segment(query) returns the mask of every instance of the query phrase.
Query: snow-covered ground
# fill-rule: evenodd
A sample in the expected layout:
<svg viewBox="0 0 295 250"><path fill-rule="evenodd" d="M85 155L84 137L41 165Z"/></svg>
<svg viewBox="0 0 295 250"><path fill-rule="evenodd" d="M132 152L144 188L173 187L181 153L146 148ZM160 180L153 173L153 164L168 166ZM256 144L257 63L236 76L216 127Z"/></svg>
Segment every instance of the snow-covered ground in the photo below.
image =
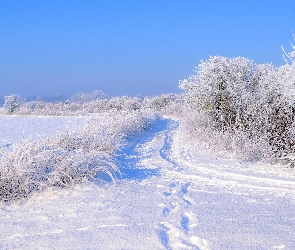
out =
<svg viewBox="0 0 295 250"><path fill-rule="evenodd" d="M0 148L9 146L13 144L13 142L22 140L23 138L26 139L30 138L35 139L53 135L58 132L64 132L68 129L83 126L84 122L90 119L90 117L68 117L36 116L10 116L0 115Z"/></svg>
<svg viewBox="0 0 295 250"><path fill-rule="evenodd" d="M183 137L181 131L181 123L169 118L158 121L154 127L129 141L127 145L117 153L117 163L123 175L116 182L103 184L95 183L84 184L67 189L49 190L35 194L27 200L0 205L0 249L295 249L295 171L290 168L257 164L242 164L230 159L206 153L203 148L188 142ZM26 135L50 135L58 130L63 130L66 124L81 125L86 119L69 118L15 117L0 117L0 139L3 147L23 138L23 129Z"/></svg>

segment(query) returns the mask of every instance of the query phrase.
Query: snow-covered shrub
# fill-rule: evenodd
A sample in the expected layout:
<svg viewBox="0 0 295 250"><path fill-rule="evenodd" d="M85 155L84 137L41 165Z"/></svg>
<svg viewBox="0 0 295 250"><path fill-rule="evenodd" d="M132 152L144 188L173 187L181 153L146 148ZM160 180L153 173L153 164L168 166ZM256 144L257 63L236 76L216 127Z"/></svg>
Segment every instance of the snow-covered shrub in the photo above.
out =
<svg viewBox="0 0 295 250"><path fill-rule="evenodd" d="M288 59L292 62L290 63L295 63L295 47L291 42L291 45L292 49L294 50L288 53L286 53L283 47L284 46L281 46L284 53L283 57L287 65L288 63L289 65ZM295 35L293 31L293 37L295 41Z"/></svg>
<svg viewBox="0 0 295 250"><path fill-rule="evenodd" d="M193 75L188 79L181 82L180 87L185 90L187 94L186 99L192 107L197 110L206 112L211 117L214 127L221 130L234 127L238 125L243 126L243 120L247 119L247 113L249 106L257 100L256 91L258 81L258 77L255 73L255 66L252 61L241 57L231 59L231 58L216 56L217 57L212 57L207 61L200 64L196 75Z"/></svg>
<svg viewBox="0 0 295 250"><path fill-rule="evenodd" d="M176 103L178 99L175 94L166 94L164 95L144 98L123 96L121 97L114 97L106 99L98 99L90 101L70 102L49 103L42 101L33 101L25 103L18 108L14 113L22 115L49 115L62 116L85 115L107 112L110 110L135 111L133 110L150 109L156 112L165 112L169 106L170 111L177 109L174 103ZM174 108L171 107L174 105Z"/></svg>
<svg viewBox="0 0 295 250"><path fill-rule="evenodd" d="M295 63L276 68L269 64L256 65L252 61L242 57L230 58L215 56L206 61L201 63L197 69L196 73L180 83L180 88L185 89L184 99L186 102L188 113L198 113L194 116L190 115L185 115L190 125L190 131L197 130L201 127L208 129L208 135L213 135L210 140L215 141L222 137L228 148L233 151L241 157L249 159L266 158L271 159L274 154L279 156L295 152L294 114L295 114ZM194 121L194 117L198 118L202 117L203 122Z"/></svg>
<svg viewBox="0 0 295 250"><path fill-rule="evenodd" d="M13 112L14 114L23 115L34 115L57 116L68 116L87 115L107 112L110 110L115 110L130 111L148 109L164 114L180 113L181 100L177 94L163 94L158 96L146 97L145 98L139 97L133 97L123 96L119 97L105 98L105 94L101 91L95 91L89 94L80 93L74 96L71 102L67 101L55 103L51 102L47 102L40 100L35 100L21 103ZM5 108L0 107L0 113L3 114L8 113Z"/></svg>
<svg viewBox="0 0 295 250"><path fill-rule="evenodd" d="M160 109L160 113L163 115L168 115L177 117L181 117L184 111L185 111L183 107L184 107L184 101L182 95L178 94L167 94L171 96L170 97L167 103L165 103L164 107Z"/></svg>
<svg viewBox="0 0 295 250"><path fill-rule="evenodd" d="M5 108L7 113L9 113L9 114L14 112L20 107L23 102L23 100L20 96L13 94L14 95L6 96L4 98L4 108Z"/></svg>
<svg viewBox="0 0 295 250"><path fill-rule="evenodd" d="M111 109L120 110L139 110L141 107L141 99L136 97L132 98L133 97L123 96L121 97L113 97L107 102L106 107L107 110Z"/></svg>
<svg viewBox="0 0 295 250"><path fill-rule="evenodd" d="M177 98L175 94L164 94L160 95L151 97L145 97L142 102L142 106L153 110L161 111L164 109L176 100Z"/></svg>
<svg viewBox="0 0 295 250"><path fill-rule="evenodd" d="M70 130L65 134L58 134L52 137L37 141L27 140L15 144L12 150L6 149L0 151L0 200L4 201L8 201L20 198L27 197L31 192L41 190L50 187L64 187L87 180L93 179L97 178L100 173L107 173L113 180L119 170L114 163L114 158L116 150L123 144L125 139L129 136L144 130L154 122L158 118L154 113L134 111L132 112L124 112L113 111L97 119L91 121L80 129Z"/></svg>

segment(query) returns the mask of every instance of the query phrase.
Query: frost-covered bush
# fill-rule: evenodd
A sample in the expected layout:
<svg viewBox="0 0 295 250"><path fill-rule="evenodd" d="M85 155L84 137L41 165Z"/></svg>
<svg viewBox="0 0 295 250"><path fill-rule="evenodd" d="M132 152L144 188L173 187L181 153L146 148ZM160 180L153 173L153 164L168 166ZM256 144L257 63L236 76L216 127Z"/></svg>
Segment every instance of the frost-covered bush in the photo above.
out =
<svg viewBox="0 0 295 250"><path fill-rule="evenodd" d="M295 61L295 47L291 42L291 45L292 49L294 50L288 53L287 54L282 46L282 49L284 53L283 57L286 63L288 64L288 62L287 58L292 62L290 63L294 63ZM295 41L295 35L293 32L293 37Z"/></svg>
<svg viewBox="0 0 295 250"><path fill-rule="evenodd" d="M192 76L188 79L183 81L180 85L180 87L187 91L187 100L196 110L203 111L209 114L215 127L218 129L224 129L229 126L232 127L235 123L236 120L243 118L241 113L244 107L240 104L248 100L255 99L254 95L257 81L253 62L245 58L240 57L231 59L224 57L217 56L215 57L210 57L209 61L203 62L198 66L197 74Z"/></svg>
<svg viewBox="0 0 295 250"><path fill-rule="evenodd" d="M80 129L70 130L65 134L58 134L52 137L37 141L25 140L19 143L15 144L12 150L6 149L0 151L0 200L5 201L26 197L32 192L42 190L49 187L64 187L87 180L96 179L100 173L107 173L113 180L119 170L114 163L114 155L117 149L123 144L125 139L129 136L144 130L154 122L158 118L154 113L134 111L132 112L119 112L113 111L98 119L94 119Z"/></svg>
<svg viewBox="0 0 295 250"><path fill-rule="evenodd" d="M141 107L141 99L136 97L132 98L133 97L123 96L121 97L114 97L110 98L106 104L105 108L108 110L112 109L119 110L139 110Z"/></svg>
<svg viewBox="0 0 295 250"><path fill-rule="evenodd" d="M13 94L14 95L6 96L4 98L4 105L3 105L7 113L10 113L8 114L15 112L20 107L23 102L23 100L20 96Z"/></svg>
<svg viewBox="0 0 295 250"><path fill-rule="evenodd" d="M147 108L160 111L164 110L167 106L171 105L177 99L177 95L175 94L164 94L160 95L151 97L145 97L142 102L142 106L146 108Z"/></svg>
<svg viewBox="0 0 295 250"><path fill-rule="evenodd" d="M123 96L121 97L114 97L106 99L97 99L86 102L87 98L83 99L77 98L75 102L68 102L50 103L42 101L33 101L27 102L22 105L16 110L15 109L14 114L25 115L43 115L66 116L87 115L106 112L110 110L133 111L135 110L150 109L156 112L165 112L169 109L171 110L176 109L176 105L173 104L177 102L178 98L175 94L166 94L164 95L144 98ZM5 112L0 109L0 114Z"/></svg>
<svg viewBox="0 0 295 250"><path fill-rule="evenodd" d="M295 63L276 68L269 64L256 65L250 60L242 57L230 58L217 56L210 57L208 61L202 62L198 67L196 73L180 83L180 88L185 90L184 98L186 102L187 108L191 113L195 113L198 115L185 115L190 125L190 131L196 130L201 127L206 128L209 134L216 135L211 141L216 141L217 137L222 138L226 142L227 148L233 151L242 158L253 159L261 158L270 159L273 155L280 156L295 152L295 133L294 129L295 99ZM202 122L196 121L191 117L201 118Z"/></svg>

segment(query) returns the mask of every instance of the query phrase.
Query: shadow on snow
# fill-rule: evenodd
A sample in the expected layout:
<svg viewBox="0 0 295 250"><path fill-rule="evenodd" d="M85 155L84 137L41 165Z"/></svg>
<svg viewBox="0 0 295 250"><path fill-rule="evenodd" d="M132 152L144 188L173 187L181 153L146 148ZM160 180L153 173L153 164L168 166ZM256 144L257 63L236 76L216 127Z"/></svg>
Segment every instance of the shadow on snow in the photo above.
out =
<svg viewBox="0 0 295 250"><path fill-rule="evenodd" d="M167 119L159 119L154 125L143 132L139 135L135 135L127 140L127 144L123 147L117 153L117 166L118 166L122 176L117 178L122 180L129 179L139 181L146 179L153 176L159 177L161 175L160 168L149 168L142 166L141 162L145 159L150 157L151 153L145 151L144 146L147 143L151 141L160 133L164 131L171 130L171 128L176 126L171 126L172 122L174 125L175 121ZM165 147L165 151L168 151L169 149Z"/></svg>

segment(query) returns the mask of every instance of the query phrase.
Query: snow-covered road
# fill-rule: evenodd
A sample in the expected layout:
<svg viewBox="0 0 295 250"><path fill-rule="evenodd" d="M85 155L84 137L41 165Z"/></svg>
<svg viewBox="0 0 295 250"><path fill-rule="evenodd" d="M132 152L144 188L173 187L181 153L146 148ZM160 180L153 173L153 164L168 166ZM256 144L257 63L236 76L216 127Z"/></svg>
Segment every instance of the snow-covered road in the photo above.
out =
<svg viewBox="0 0 295 250"><path fill-rule="evenodd" d="M203 149L185 140L182 135L180 122L167 118L158 122L154 127L135 138L130 138L129 143L117 153L117 162L122 174L116 183L99 184L95 183L76 186L69 189L51 190L36 194L26 201L0 205L0 249L295 249L295 173L293 169L255 164L242 164L230 159L206 153ZM5 135L6 140L20 141L22 134L18 137L7 129ZM41 130L46 134L51 129L48 121L46 129ZM38 118L35 118L34 126L38 125ZM1 129L4 123L1 119Z"/></svg>

